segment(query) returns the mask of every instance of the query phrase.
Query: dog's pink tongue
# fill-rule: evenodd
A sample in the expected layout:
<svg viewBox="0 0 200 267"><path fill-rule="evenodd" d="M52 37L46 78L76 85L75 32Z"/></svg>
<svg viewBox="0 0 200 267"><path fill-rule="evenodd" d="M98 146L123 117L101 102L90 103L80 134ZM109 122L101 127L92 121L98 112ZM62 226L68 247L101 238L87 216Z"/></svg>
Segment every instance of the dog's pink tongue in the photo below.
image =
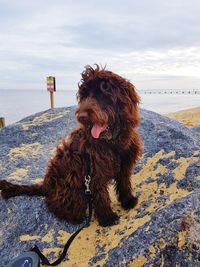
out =
<svg viewBox="0 0 200 267"><path fill-rule="evenodd" d="M101 133L102 132L108 127L105 125L94 124L91 130L91 133L93 137L97 139Z"/></svg>

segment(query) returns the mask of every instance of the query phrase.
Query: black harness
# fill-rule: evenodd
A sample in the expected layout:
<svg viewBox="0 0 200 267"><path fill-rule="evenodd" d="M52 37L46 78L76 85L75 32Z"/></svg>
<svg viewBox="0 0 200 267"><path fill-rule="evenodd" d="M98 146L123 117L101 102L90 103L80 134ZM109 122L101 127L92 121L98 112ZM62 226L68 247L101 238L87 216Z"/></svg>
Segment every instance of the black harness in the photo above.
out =
<svg viewBox="0 0 200 267"><path fill-rule="evenodd" d="M85 154L84 158L85 158L86 165L85 184L84 182L85 188L85 195L87 199L89 211L89 214L84 225L80 228L74 233L72 235L68 240L65 245L63 251L60 256L55 262L51 263L49 261L42 253L39 248L35 245L30 251L31 252L26 252L22 254L18 257L13 260L12 262L5 266L6 267L18 267L25 266L34 267L38 267L40 266L40 262L48 266L56 266L62 262L65 258L67 252L71 244L75 238L81 231L83 229L86 227L89 227L91 221L92 213L92 196L90 188L91 177L90 176L90 158L88 154Z"/></svg>

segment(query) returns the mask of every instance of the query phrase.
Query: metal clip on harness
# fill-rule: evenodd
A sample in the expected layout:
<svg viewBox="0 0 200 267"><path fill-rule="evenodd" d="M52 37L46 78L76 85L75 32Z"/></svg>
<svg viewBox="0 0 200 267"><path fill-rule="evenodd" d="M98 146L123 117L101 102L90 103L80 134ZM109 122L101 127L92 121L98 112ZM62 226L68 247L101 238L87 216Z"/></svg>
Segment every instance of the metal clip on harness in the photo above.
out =
<svg viewBox="0 0 200 267"><path fill-rule="evenodd" d="M87 195L91 195L90 185L91 179L90 175L86 175L85 178L85 188L86 186L85 193Z"/></svg>

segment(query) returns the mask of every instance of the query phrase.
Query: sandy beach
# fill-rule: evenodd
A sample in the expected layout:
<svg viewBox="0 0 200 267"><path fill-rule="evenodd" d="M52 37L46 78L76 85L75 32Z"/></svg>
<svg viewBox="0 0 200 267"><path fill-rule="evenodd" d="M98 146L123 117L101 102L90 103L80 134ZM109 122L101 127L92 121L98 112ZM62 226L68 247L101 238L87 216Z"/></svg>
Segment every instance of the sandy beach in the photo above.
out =
<svg viewBox="0 0 200 267"><path fill-rule="evenodd" d="M175 119L179 121L185 125L186 127L191 128L195 126L196 126L200 125L200 107L195 108L189 109L188 109L166 114L164 115L170 118Z"/></svg>

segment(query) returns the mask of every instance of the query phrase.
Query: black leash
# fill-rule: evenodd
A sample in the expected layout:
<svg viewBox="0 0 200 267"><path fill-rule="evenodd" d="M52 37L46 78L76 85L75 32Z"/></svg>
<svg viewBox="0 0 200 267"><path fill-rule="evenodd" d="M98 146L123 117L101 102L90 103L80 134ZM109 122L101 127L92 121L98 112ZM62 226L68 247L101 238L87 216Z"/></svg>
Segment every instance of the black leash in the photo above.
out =
<svg viewBox="0 0 200 267"><path fill-rule="evenodd" d="M18 267L25 266L21 264L30 263L30 267L39 266L39 261L38 256L40 259L42 264L44 264L48 266L56 266L64 260L66 256L68 250L71 244L75 238L81 231L83 229L86 227L89 227L91 221L92 213L92 196L90 188L90 183L91 179L90 174L90 158L88 154L85 154L86 169L85 182L85 195L87 199L88 203L89 210L89 214L87 218L85 224L74 233L72 235L68 240L65 245L63 251L60 256L55 262L51 263L49 261L40 250L36 245L29 251L31 252L26 252L21 255L15 259L14 260L13 262L6 266L7 267Z"/></svg>
<svg viewBox="0 0 200 267"><path fill-rule="evenodd" d="M71 244L75 238L81 231L84 228L89 226L91 221L92 213L92 206L91 195L88 194L87 196L88 200L89 210L89 216L88 216L85 224L74 233L72 235L68 240L64 247L62 254L60 256L55 262L51 263L49 261L42 253L36 245L34 247L31 251L36 252L40 259L43 265L44 264L50 266L56 266L64 260L67 252Z"/></svg>

